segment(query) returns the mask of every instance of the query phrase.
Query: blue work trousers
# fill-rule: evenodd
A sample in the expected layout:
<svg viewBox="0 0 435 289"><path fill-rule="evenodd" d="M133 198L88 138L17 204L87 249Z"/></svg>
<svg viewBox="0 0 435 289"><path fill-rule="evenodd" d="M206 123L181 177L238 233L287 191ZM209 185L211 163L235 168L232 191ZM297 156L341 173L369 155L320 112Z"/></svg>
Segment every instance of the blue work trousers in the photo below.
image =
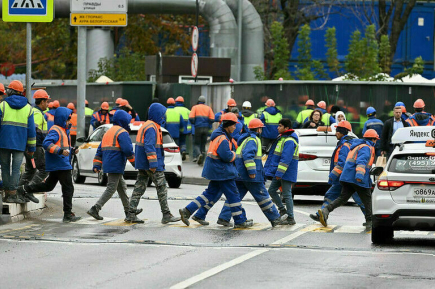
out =
<svg viewBox="0 0 435 289"><path fill-rule="evenodd" d="M208 206L208 210L212 202L215 203L221 197L222 193L224 194L229 203L231 214L234 220L235 224L239 224L243 223L247 220L245 210L242 208L241 201L237 188L235 180L214 181L210 181L208 187L204 192L188 205L187 204L186 208L189 212L193 214L197 210L202 207Z"/></svg>
<svg viewBox="0 0 435 289"><path fill-rule="evenodd" d="M23 161L24 155L23 151L14 150L1 148L0 151L0 155L1 173L3 182L3 186L4 190L13 191L17 190L20 177L20 167Z"/></svg>
<svg viewBox="0 0 435 289"><path fill-rule="evenodd" d="M269 188L269 193L272 198L274 203L277 205L279 210L286 210L288 217L294 218L293 209L292 188L292 182L283 180L283 179L278 180L274 177ZM281 186L282 188L283 199L285 203L285 207L278 193L278 191Z"/></svg>
<svg viewBox="0 0 435 289"><path fill-rule="evenodd" d="M186 136L188 135L180 133L179 144L178 144L180 148L180 151L181 153L186 151Z"/></svg>
<svg viewBox="0 0 435 289"><path fill-rule="evenodd" d="M342 185L340 184L335 184L337 185L332 185L329 189L325 194L324 198L324 202L321 207L322 209L334 201L340 196L342 189ZM363 214L365 215L365 208L363 203L358 194L356 192L351 196L360 208Z"/></svg>

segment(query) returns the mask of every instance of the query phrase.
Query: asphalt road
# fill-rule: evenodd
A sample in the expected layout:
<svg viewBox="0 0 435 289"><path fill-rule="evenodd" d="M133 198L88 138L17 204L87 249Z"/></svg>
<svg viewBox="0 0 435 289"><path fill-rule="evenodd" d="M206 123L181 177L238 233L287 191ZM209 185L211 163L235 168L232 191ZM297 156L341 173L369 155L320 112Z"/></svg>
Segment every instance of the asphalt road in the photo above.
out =
<svg viewBox="0 0 435 289"><path fill-rule="evenodd" d="M379 247L371 244L370 235L362 226L364 219L358 207L352 204L339 208L330 215L329 228L323 228L307 217L321 205L322 198L318 196L306 197L295 196L295 226L279 226L273 229L251 197L242 203L249 218L253 218L255 223L253 228L243 230L221 227L215 223L223 202L218 203L208 214L209 226L201 226L192 220L189 228L180 222L168 225L160 224L161 214L154 187L149 188L139 206L145 211L139 216L145 220L145 224L130 225L123 222L124 214L120 199L116 195L106 205L100 213L105 219L101 221L94 220L85 213L96 201L103 191L103 187L90 183L76 186L73 210L84 219L74 224L62 224L61 193L59 186L48 195L48 207L41 216L0 227L0 288L209 288L236 287L243 288L285 287L296 288L409 288L413 287L428 288L433 286L435 261L433 251L435 236L433 232L395 232L394 242ZM180 189L169 189L169 205L174 215L194 197L202 192L205 186L183 185ZM129 195L133 188L133 182L129 182Z"/></svg>

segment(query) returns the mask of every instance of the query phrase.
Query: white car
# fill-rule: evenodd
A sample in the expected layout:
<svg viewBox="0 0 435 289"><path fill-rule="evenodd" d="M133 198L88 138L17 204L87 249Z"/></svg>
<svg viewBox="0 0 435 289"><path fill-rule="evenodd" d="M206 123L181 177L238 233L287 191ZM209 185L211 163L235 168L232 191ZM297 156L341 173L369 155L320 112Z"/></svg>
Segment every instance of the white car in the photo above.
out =
<svg viewBox="0 0 435 289"><path fill-rule="evenodd" d="M97 128L87 139L83 138L78 138L79 152L73 159L73 179L75 183L84 183L87 177L97 178L100 185L107 185L107 175L102 171L98 174L93 172L93 160L99 145L106 131L108 131L112 126L112 124L106 124ZM169 187L174 188L180 187L183 178L182 167L182 161L179 148L174 141L166 129L162 128L164 156L165 154L165 176ZM125 179L136 179L137 175L137 171L127 160L124 176ZM133 145L135 145L137 133L143 122L135 122L129 126L131 130L130 135Z"/></svg>
<svg viewBox="0 0 435 289"><path fill-rule="evenodd" d="M304 194L309 195L323 195L330 186L328 183L331 158L337 144L337 139L335 135L335 131L318 131L315 129L296 129L295 131L299 138L299 157L297 182L294 188L294 193L300 195ZM353 133L350 133L351 136L356 137Z"/></svg>
<svg viewBox="0 0 435 289"><path fill-rule="evenodd" d="M372 233L372 242L376 244L383 243L393 238L395 230L412 230L435 231L435 145L435 127L411 127L398 129L392 139L392 143L397 144L384 169L380 167L372 169L372 174L379 175L372 197L373 220Z"/></svg>

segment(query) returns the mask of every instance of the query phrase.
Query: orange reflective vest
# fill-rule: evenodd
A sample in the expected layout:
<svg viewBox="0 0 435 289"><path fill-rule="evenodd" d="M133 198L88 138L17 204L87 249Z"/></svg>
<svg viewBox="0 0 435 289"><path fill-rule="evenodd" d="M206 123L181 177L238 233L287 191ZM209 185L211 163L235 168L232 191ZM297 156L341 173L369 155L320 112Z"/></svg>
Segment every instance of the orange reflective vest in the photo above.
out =
<svg viewBox="0 0 435 289"><path fill-rule="evenodd" d="M375 148L366 144L362 144L357 146L352 150L351 150L346 160L347 161L349 161L355 163L358 155L358 151L365 146L369 147L371 156L369 161L367 165L357 165L356 170L356 172L361 172L364 176L366 172L366 168L370 169L374 161L375 155Z"/></svg>
<svg viewBox="0 0 435 289"><path fill-rule="evenodd" d="M412 127L419 126L415 119L408 118L406 121L409 125L410 126ZM426 126L433 126L435 121L434 115L433 117L432 115L429 121Z"/></svg>
<svg viewBox="0 0 435 289"><path fill-rule="evenodd" d="M50 144L47 149L49 153L56 154L58 154L60 150L61 149L65 150L69 150L70 146L70 139L68 135L67 134L65 129L59 126L55 125L53 125L49 131L54 130L58 133L59 137L58 141L54 144Z"/></svg>
<svg viewBox="0 0 435 289"><path fill-rule="evenodd" d="M105 124L109 124L110 122L110 114L108 113L104 115L100 114L99 112L95 112L94 115L93 115L96 120L97 118L97 121L101 122L102 120Z"/></svg>
<svg viewBox="0 0 435 289"><path fill-rule="evenodd" d="M228 142L233 144L236 150L237 148L237 144L235 140L233 139L231 139L231 143L229 140L225 135L221 135L217 137L210 143L210 145L207 154L207 156L213 159L220 159L219 154L218 156L217 150L222 142L222 141L227 140ZM232 162L235 160L236 156L236 152L234 151L233 150L233 155L234 155L230 162ZM228 149L232 150L231 147Z"/></svg>
<svg viewBox="0 0 435 289"><path fill-rule="evenodd" d="M144 146L144 136L147 130L152 127L155 129L157 136L156 141L154 145L157 151L158 148L163 149L162 133L160 125L150 120L148 120L141 126L137 135L136 140L136 145L140 146ZM157 156L156 152L148 152L147 154L146 152L148 162L157 162Z"/></svg>
<svg viewBox="0 0 435 289"><path fill-rule="evenodd" d="M334 173L338 178L341 174L343 169L341 166L338 166L339 156L340 152L343 147L344 146L348 148L350 151L351 144L347 142L346 142L338 149L337 150L335 154L333 162L334 168L332 171L333 175Z"/></svg>
<svg viewBox="0 0 435 289"><path fill-rule="evenodd" d="M72 113L71 118L71 123L72 125L70 131L70 135L77 135L77 115L76 113Z"/></svg>

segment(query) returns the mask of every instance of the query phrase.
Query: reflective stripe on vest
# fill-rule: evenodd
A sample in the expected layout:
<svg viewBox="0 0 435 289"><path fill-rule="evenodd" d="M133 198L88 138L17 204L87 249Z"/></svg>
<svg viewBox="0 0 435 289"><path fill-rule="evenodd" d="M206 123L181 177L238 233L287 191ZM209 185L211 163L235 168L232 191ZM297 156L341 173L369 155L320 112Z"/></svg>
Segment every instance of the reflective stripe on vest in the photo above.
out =
<svg viewBox="0 0 435 289"><path fill-rule="evenodd" d="M237 149L236 152L236 158L243 158L243 150L248 142L252 140L256 143L257 147L257 153L254 159L255 160L248 160L244 161L244 166L245 164L246 169L256 169L255 159L257 159L261 160L262 156L262 151L260 138L256 137L255 138L251 136L251 137L246 138L242 143Z"/></svg>
<svg viewBox="0 0 435 289"><path fill-rule="evenodd" d="M98 112L97 112L93 115L99 122L104 120L105 124L109 124L110 122L110 120L109 113L105 114L107 115L103 115Z"/></svg>
<svg viewBox="0 0 435 289"><path fill-rule="evenodd" d="M61 149L65 150L69 150L70 146L70 142L69 137L66 133L65 129L61 128L60 126L54 125L50 128L49 132L53 130L54 130L58 133L59 137L58 141L55 143L50 144L47 149L48 152L54 154L58 154L59 150Z"/></svg>
<svg viewBox="0 0 435 289"><path fill-rule="evenodd" d="M356 170L357 172L361 172L364 175L366 171L366 168L370 169L374 161L375 155L375 151L374 147L370 146L366 144L363 144L356 146L349 154L346 160L347 161L354 163L356 163L357 156L360 149L366 146L369 147L370 151L370 156L371 154L369 161L367 165L357 165Z"/></svg>
<svg viewBox="0 0 435 289"><path fill-rule="evenodd" d="M163 148L162 138L162 134L160 126L156 123L150 120L148 120L141 126L137 135L136 140L136 145L143 146L144 146L144 136L147 130L151 127L155 129L157 137L156 136L156 141L154 144L155 148ZM157 162L157 156L156 152L149 152L151 153L147 153L147 160L150 162Z"/></svg>
<svg viewBox="0 0 435 289"><path fill-rule="evenodd" d="M114 125L105 133L102 140L101 147L103 151L108 150L112 150L121 151L121 149L118 140L119 133L128 132L120 126Z"/></svg>
<svg viewBox="0 0 435 289"><path fill-rule="evenodd" d="M406 121L411 127L418 126L420 125L415 121L417 120L409 118ZM433 126L433 125L435 121L435 119L432 115L429 121L426 125L427 126Z"/></svg>
<svg viewBox="0 0 435 289"><path fill-rule="evenodd" d="M237 150L237 144L236 144L234 139L231 140L231 143L229 140L225 135L221 135L217 137L212 141L211 141L207 154L207 156L213 159L220 159L219 154L218 156L217 150L222 142L222 141L227 140L228 142L233 144ZM233 157L230 162L232 162L234 161L236 157L236 153L233 151L232 150L233 155ZM231 144L229 148L232 151Z"/></svg>
<svg viewBox="0 0 435 289"><path fill-rule="evenodd" d="M1 113L2 111L1 124L3 126L9 126L27 128L29 116L33 116L33 109L28 103L20 109L15 109L11 108L9 104L5 100L0 107ZM31 138L27 138L27 147L36 147L36 137Z"/></svg>
<svg viewBox="0 0 435 289"><path fill-rule="evenodd" d="M38 128L45 134L47 133L47 122L44 117L43 113L37 108L33 108L34 117L35 127Z"/></svg>
<svg viewBox="0 0 435 289"><path fill-rule="evenodd" d="M333 160L334 168L332 171L332 173L338 177L341 175L343 169L342 167L338 165L338 160L341 149L345 146L350 149L350 144L346 142L337 150Z"/></svg>
<svg viewBox="0 0 435 289"><path fill-rule="evenodd" d="M293 155L293 159L299 160L299 149L297 141L292 137L289 137L285 138L281 137L277 144L275 149L274 154L275 155L281 156L282 154L282 152L285 142L290 141L290 140L294 142L295 146L294 154Z"/></svg>
<svg viewBox="0 0 435 289"><path fill-rule="evenodd" d="M74 112L71 116L71 123L72 125L70 129L70 135L77 135L77 114L75 113Z"/></svg>
<svg viewBox="0 0 435 289"><path fill-rule="evenodd" d="M265 118L265 125L278 125L280 120L282 119L282 114L280 113L278 113L274 115L269 114L267 111L264 111L263 114Z"/></svg>

